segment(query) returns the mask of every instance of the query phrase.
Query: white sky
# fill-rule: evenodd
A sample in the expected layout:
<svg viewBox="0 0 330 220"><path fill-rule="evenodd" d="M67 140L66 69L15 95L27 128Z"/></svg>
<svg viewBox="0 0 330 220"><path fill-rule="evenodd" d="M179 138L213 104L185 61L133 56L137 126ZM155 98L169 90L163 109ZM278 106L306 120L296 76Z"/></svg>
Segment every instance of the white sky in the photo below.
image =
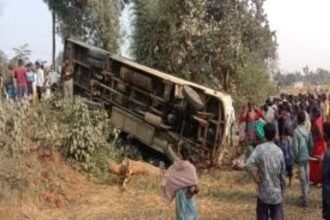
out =
<svg viewBox="0 0 330 220"><path fill-rule="evenodd" d="M320 67L323 68L330 69L330 30L329 26L330 18L330 0L267 0L265 4L265 8L272 29L276 30L279 46L279 59L280 68L284 70L294 70L301 69L307 65L313 69Z"/></svg>
<svg viewBox="0 0 330 220"><path fill-rule="evenodd" d="M320 67L330 69L330 30L329 26L330 18L330 0L266 0L265 7L270 22L271 28L277 32L279 47L279 67L285 71L290 71L299 70L307 64L313 69ZM42 0L0 0L0 15L0 49L11 56L12 55L12 48L28 43L33 52L33 59L40 59L51 60L51 16L49 10ZM61 40L58 39L58 51L62 49Z"/></svg>
<svg viewBox="0 0 330 220"><path fill-rule="evenodd" d="M52 49L52 31L51 14L48 9L48 6L41 0L0 0L0 50L4 51L9 57L14 56L12 48L18 47L28 43L29 47L32 51L32 61L39 60L47 60L49 65L51 63ZM64 49L63 48L61 41L58 37L57 40L57 52Z"/></svg>

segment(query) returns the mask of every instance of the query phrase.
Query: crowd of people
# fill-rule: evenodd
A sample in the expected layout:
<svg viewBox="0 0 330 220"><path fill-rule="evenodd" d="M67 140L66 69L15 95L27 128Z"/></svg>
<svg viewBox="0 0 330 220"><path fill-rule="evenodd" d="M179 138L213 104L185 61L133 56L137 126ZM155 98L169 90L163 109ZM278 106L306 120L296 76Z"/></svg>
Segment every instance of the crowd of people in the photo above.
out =
<svg viewBox="0 0 330 220"><path fill-rule="evenodd" d="M300 94L296 96L283 94L278 98L268 98L263 106L259 107L250 103L241 110L239 128L240 146L243 146L246 159L244 166L251 174L253 179L258 185L257 219L283 219L283 194L286 183L291 186L294 165L298 171L301 192L301 207L307 207L309 203L309 188L311 184L317 187L322 187L323 191L322 198L323 217L330 220L330 150L326 150L330 148L330 96L323 94Z"/></svg>
<svg viewBox="0 0 330 220"><path fill-rule="evenodd" d="M7 68L0 66L0 97L5 99L12 100L21 101L28 100L34 103L43 99L49 98L53 92L59 88L63 88L63 92L65 97L73 97L73 68L68 60L65 61L60 75L52 65L50 68L45 68L43 64L38 61L37 60L34 64L30 62L26 64L23 59L19 59L16 64L9 64Z"/></svg>

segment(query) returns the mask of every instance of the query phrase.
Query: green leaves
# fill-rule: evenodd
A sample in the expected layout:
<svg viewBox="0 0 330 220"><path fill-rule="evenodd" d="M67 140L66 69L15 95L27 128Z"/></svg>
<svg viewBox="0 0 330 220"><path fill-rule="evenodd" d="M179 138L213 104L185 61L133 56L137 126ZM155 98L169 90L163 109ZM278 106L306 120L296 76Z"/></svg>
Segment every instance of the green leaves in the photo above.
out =
<svg viewBox="0 0 330 220"><path fill-rule="evenodd" d="M28 62L32 52L29 48L29 45L27 44L25 44L16 48L13 48L14 54L15 54L13 58L9 61L12 63L18 63L16 62L20 59L22 59L26 62Z"/></svg>
<svg viewBox="0 0 330 220"><path fill-rule="evenodd" d="M145 64L181 77L218 89L223 89L227 91L236 86L241 70L251 57L264 69L268 60L276 58L276 44L274 34L270 29L263 8L263 0L248 1L226 0L170 0L166 1L156 0L134 0L135 6L135 27L133 37L133 52L138 61Z"/></svg>
<svg viewBox="0 0 330 220"><path fill-rule="evenodd" d="M51 11L55 10L57 21L58 29L63 38L71 37L76 38L111 51L111 52L116 53L118 49L119 27L119 6L117 0L64 0L43 0L49 7Z"/></svg>
<svg viewBox="0 0 330 220"><path fill-rule="evenodd" d="M84 169L87 170L93 166L91 159L95 151L99 148L106 148L109 143L107 141L107 132L103 132L106 130L112 131L111 130L110 126L106 123L107 115L104 111L90 111L85 103L81 99L77 98L75 102L71 111L68 116L72 124L69 129L67 138L65 141L65 145L68 147L67 156L71 157L80 162Z"/></svg>
<svg viewBox="0 0 330 220"><path fill-rule="evenodd" d="M241 104L247 104L247 102L255 103L256 104L260 104L264 103L265 98L276 93L276 89L270 80L266 68L259 63L252 59L246 63L245 67L240 69L237 79L235 90L234 92L235 96L236 103ZM235 107L240 107L239 105Z"/></svg>

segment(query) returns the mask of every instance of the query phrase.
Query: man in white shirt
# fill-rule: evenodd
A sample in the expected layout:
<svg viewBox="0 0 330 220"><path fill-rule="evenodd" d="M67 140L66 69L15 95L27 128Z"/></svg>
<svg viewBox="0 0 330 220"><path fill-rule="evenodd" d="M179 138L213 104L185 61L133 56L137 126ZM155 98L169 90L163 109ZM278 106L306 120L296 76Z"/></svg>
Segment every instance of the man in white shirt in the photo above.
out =
<svg viewBox="0 0 330 220"><path fill-rule="evenodd" d="M37 61L35 64L36 68L36 86L38 98L39 102L41 100L44 86L45 80L44 76L44 72L42 68L41 67L40 62Z"/></svg>
<svg viewBox="0 0 330 220"><path fill-rule="evenodd" d="M50 83L51 89L53 92L59 87L60 79L61 76L60 75L54 68L52 65L50 73Z"/></svg>

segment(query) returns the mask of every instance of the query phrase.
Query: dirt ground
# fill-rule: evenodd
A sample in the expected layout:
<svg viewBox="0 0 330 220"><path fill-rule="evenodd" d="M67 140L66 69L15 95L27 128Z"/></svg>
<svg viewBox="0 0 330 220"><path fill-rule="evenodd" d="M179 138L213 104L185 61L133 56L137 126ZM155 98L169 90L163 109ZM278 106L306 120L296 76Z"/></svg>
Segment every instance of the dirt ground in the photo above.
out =
<svg viewBox="0 0 330 220"><path fill-rule="evenodd" d="M106 184L96 184L91 179L75 170L63 161L58 154L48 151L37 151L26 157L26 171L31 177L29 186L22 196L12 201L5 201L0 204L0 219L35 220L42 220L46 219L55 220L77 219L85 220L96 219L100 220L117 219L123 220L128 219L136 220L153 219L175 219L175 204L167 205L161 199L159 185L161 179L154 177L133 177L126 192L121 192L112 176ZM197 196L199 219L209 219L226 220L230 219L241 220L255 219L255 186L244 171L227 171L215 170L201 175L200 180L201 193ZM310 193L311 199L310 207L305 209L298 207L299 187L296 179L293 186L285 191L285 218L291 220L314 220L321 219L321 212L320 205L321 193L320 189L312 188Z"/></svg>

